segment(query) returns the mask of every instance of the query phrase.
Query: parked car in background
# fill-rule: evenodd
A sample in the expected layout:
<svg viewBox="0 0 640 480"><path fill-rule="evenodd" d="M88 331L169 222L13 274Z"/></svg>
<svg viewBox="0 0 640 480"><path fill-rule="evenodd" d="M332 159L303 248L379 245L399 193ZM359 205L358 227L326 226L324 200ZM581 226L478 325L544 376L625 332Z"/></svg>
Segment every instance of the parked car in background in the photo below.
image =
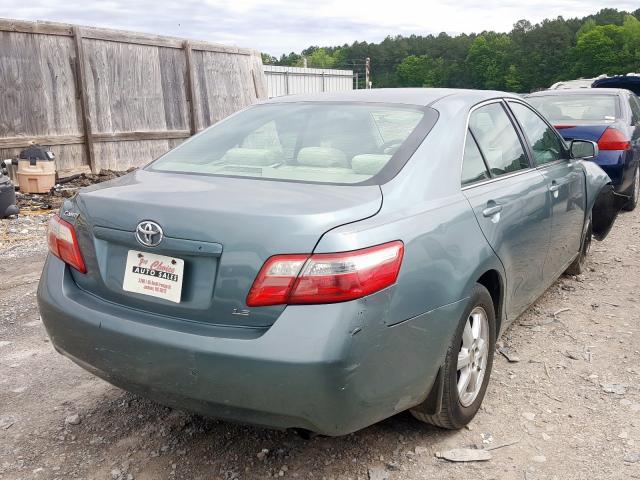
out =
<svg viewBox="0 0 640 480"><path fill-rule="evenodd" d="M636 96L640 94L640 74L628 74L626 75L622 75L609 77L605 76L596 78L591 86L594 88L612 88L625 89L633 92Z"/></svg>
<svg viewBox="0 0 640 480"><path fill-rule="evenodd" d="M200 133L146 167L118 179L84 189L66 201L49 226L49 254L38 289L39 312L56 349L80 365L113 384L169 405L216 417L272 427L299 429L330 435L346 434L408 409L419 419L446 428L461 428L475 416L486 391L497 336L564 272L581 272L592 236L604 239L616 218L617 206L609 178L596 164L579 160L597 155L597 144L587 140L564 141L545 119L518 96L499 92L434 89L380 89L278 98L246 109Z"/></svg>
<svg viewBox="0 0 640 480"><path fill-rule="evenodd" d="M577 79L560 81L555 83L549 87L549 90L564 89L588 88L592 87L593 82L601 78L606 78L606 75L602 75L592 78L581 78Z"/></svg>
<svg viewBox="0 0 640 480"><path fill-rule="evenodd" d="M577 138L595 140L599 147L599 154L594 160L610 177L617 192L628 196L629 200L625 205L625 210L632 210L636 207L640 193L640 99L629 90L608 88L590 88L592 89L549 90L526 95L526 99L549 119L567 141Z"/></svg>
<svg viewBox="0 0 640 480"><path fill-rule="evenodd" d="M604 88L618 88L630 90L638 96L640 93L640 74L636 73L629 73L625 75L620 75L610 76L603 74L593 78L582 78L570 80L565 80L557 82L550 86L548 90L565 89L569 89Z"/></svg>

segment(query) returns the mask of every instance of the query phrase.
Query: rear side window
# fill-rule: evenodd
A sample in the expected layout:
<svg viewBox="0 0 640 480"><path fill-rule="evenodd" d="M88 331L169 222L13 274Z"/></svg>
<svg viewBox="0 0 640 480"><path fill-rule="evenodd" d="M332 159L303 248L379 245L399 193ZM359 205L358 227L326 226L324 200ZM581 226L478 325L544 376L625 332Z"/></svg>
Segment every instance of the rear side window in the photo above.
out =
<svg viewBox="0 0 640 480"><path fill-rule="evenodd" d="M463 161L461 185L465 186L480 181L491 178L481 153L473 136L467 131Z"/></svg>
<svg viewBox="0 0 640 480"><path fill-rule="evenodd" d="M391 176L402 167L424 136L435 123L437 116L433 110L419 107L370 103L294 102L268 104L252 107L213 126L163 156L149 166L151 170L293 181L344 184L375 183Z"/></svg>
<svg viewBox="0 0 640 480"><path fill-rule="evenodd" d="M553 128L545 122L532 110L523 104L515 102L509 102L510 107L525 133L533 152L534 161L538 165L542 165L551 162L564 159L564 148L562 142L558 137Z"/></svg>
<svg viewBox="0 0 640 480"><path fill-rule="evenodd" d="M472 112L469 121L469 128L474 136L490 170L491 176L500 176L529 168L529 164L516 130L504 109L501 103L493 103L478 108Z"/></svg>

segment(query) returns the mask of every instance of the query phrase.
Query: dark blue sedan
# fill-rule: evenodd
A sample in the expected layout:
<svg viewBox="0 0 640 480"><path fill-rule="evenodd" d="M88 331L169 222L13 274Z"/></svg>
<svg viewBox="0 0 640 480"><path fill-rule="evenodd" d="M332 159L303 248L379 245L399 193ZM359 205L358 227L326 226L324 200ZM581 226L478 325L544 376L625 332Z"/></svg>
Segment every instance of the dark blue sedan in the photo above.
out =
<svg viewBox="0 0 640 480"><path fill-rule="evenodd" d="M599 154L595 161L611 178L616 192L629 196L625 209L630 211L636 208L640 194L640 99L629 90L609 88L550 90L527 95L527 100L551 121L567 141L577 138L593 140L599 144Z"/></svg>

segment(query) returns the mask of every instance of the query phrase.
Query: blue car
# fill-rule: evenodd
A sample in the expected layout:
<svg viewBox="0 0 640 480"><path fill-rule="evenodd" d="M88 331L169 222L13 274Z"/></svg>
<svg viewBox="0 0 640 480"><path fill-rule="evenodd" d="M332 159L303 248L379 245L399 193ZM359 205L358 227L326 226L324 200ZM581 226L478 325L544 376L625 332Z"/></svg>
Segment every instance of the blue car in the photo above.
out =
<svg viewBox="0 0 640 480"><path fill-rule="evenodd" d="M149 165L116 180L87 188L65 203L51 222L48 236L50 251L38 289L39 312L56 349L84 368L115 385L168 405L227 420L334 435L350 433L408 409L420 420L449 429L465 426L479 409L489 381L496 338L565 271L576 275L582 270L592 237L602 240L611 229L617 213L616 198L606 174L591 161L599 149L593 141L575 140L568 145L543 117L519 97L502 92L434 89L380 89L273 99L237 113L197 135Z"/></svg>
<svg viewBox="0 0 640 480"><path fill-rule="evenodd" d="M526 95L527 100L550 120L566 140L570 141L576 138L592 140L598 143L599 153L595 161L610 177L617 193L628 196L630 200L625 204L624 209L630 211L635 209L640 193L640 101L634 93L625 89L605 88L549 90Z"/></svg>

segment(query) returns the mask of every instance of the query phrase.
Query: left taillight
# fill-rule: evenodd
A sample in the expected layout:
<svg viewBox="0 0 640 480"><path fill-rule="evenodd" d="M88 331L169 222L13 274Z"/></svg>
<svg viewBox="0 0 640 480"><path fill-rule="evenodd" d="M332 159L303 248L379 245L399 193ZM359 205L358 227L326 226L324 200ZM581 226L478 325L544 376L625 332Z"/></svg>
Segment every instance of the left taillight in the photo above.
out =
<svg viewBox="0 0 640 480"><path fill-rule="evenodd" d="M72 224L61 219L58 215L54 215L49 221L48 232L48 245L51 253L75 269L82 273L86 273L86 267L81 253L79 247L75 230Z"/></svg>
<svg viewBox="0 0 640 480"><path fill-rule="evenodd" d="M251 288L246 301L247 305L251 307L284 304L319 304L349 301L369 295L396 283L401 265L405 246L400 240L388 243L354 251L337 253L306 255L279 255L269 258L260 271Z"/></svg>

